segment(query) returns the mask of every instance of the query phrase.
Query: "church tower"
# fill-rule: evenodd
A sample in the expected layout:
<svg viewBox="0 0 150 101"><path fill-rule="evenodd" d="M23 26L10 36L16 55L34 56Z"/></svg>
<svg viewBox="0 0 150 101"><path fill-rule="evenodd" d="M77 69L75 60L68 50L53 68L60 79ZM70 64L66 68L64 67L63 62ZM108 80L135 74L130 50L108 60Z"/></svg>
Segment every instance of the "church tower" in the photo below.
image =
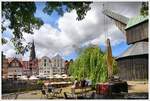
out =
<svg viewBox="0 0 150 101"><path fill-rule="evenodd" d="M34 40L33 40L30 53L30 61L36 59L36 55L35 50Z"/></svg>
<svg viewBox="0 0 150 101"><path fill-rule="evenodd" d="M38 61L36 57L35 48L34 41L33 39L30 52L29 63L30 76L33 75L37 75L38 73Z"/></svg>

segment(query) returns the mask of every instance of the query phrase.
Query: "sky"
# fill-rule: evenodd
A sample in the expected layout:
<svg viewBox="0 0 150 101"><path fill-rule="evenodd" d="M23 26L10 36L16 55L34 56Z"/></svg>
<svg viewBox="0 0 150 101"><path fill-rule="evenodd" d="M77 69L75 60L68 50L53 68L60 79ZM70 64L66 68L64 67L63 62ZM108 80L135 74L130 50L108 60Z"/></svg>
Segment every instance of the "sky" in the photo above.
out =
<svg viewBox="0 0 150 101"><path fill-rule="evenodd" d="M104 16L102 12L103 8L102 3L100 2L96 2L91 4L91 10L87 12L87 13L84 19L80 21L77 21L76 18L77 16L75 10L71 11L70 13L66 12L64 16L60 16L56 13L58 12L53 12L51 16L48 15L42 12L42 8L43 9L45 4L41 2L36 2L36 5L37 9L35 13L35 16L41 18L44 22L44 23L39 30L34 30L34 34L33 35L25 33L23 33L23 37L24 37L26 41L24 42L31 42L33 39L35 43L36 55L39 59L44 56L52 57L56 55L56 54L60 54L65 60L75 59L78 56L77 51L80 47L88 46L90 44L98 45L102 50L106 50L105 41L105 35L107 34L110 39L111 43L113 56L117 57L118 56L122 53L130 46L126 44L126 38L124 34L116 27L114 23L110 18L106 17L105 18L107 22L105 26L104 26ZM115 12L125 16L129 18L133 17L139 14L141 3L139 2L105 2L105 7ZM25 55L24 56L18 55L16 56L14 48L11 42L9 42L1 47L7 57L16 57L23 58L23 60L28 60L29 58L29 52L25 53ZM13 31L9 29L3 34L6 39L10 40L11 37L13 37L12 32ZM6 22L6 25L10 23ZM104 27L105 27L106 30L104 30Z"/></svg>

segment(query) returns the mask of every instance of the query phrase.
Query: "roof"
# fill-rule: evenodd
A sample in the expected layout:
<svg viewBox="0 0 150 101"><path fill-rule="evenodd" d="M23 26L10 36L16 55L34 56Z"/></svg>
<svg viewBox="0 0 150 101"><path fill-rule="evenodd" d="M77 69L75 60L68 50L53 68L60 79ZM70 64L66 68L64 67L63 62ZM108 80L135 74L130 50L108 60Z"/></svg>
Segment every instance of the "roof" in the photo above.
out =
<svg viewBox="0 0 150 101"><path fill-rule="evenodd" d="M18 66L13 66L12 63L18 63L19 65L19 67L23 67L23 66L20 61L16 58L15 58L9 63L9 67L16 67Z"/></svg>
<svg viewBox="0 0 150 101"><path fill-rule="evenodd" d="M124 52L118 57L117 58L117 59L130 56L134 56L139 55L148 54L148 42L138 42L132 45Z"/></svg>
<svg viewBox="0 0 150 101"><path fill-rule="evenodd" d="M49 59L51 59L47 56L44 56L40 59L46 59L44 58Z"/></svg>
<svg viewBox="0 0 150 101"><path fill-rule="evenodd" d="M110 10L106 9L103 11L104 14L110 17L115 20L117 20L125 24L127 24L129 20L130 19L122 15L116 13Z"/></svg>
<svg viewBox="0 0 150 101"><path fill-rule="evenodd" d="M56 54L52 59L59 59L57 58L62 59L63 59L60 54Z"/></svg>
<svg viewBox="0 0 150 101"><path fill-rule="evenodd" d="M148 16L145 16L139 15L137 16L136 16L130 19L129 20L125 29L131 28L132 27L145 21L148 20Z"/></svg>

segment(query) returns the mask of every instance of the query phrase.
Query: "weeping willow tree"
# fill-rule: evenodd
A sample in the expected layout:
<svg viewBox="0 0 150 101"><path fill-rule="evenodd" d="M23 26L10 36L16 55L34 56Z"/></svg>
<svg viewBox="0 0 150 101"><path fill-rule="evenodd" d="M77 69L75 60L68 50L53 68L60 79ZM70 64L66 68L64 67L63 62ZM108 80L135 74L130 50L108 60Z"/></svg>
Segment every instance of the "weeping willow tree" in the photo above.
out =
<svg viewBox="0 0 150 101"><path fill-rule="evenodd" d="M93 85L94 85L98 82L106 82L108 79L107 67L106 58L106 53L102 52L99 48L98 46L92 45L94 46L90 46L82 50L82 51L79 55L77 59L72 63L70 64L69 71L70 75L74 76L73 77L78 79L79 80L84 79L82 78L86 78L92 80ZM116 74L117 72L117 68L115 60L113 60L113 74Z"/></svg>

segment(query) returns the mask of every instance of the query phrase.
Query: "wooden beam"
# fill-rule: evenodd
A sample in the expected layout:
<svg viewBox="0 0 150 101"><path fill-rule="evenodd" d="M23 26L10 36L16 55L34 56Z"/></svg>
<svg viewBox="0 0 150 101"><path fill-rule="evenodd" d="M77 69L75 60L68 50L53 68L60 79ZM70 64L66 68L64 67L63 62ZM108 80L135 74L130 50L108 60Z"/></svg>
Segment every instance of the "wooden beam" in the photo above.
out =
<svg viewBox="0 0 150 101"><path fill-rule="evenodd" d="M119 29L124 33L125 33L125 28L129 20L130 19L126 17L111 11L112 10L105 9L104 11L103 9L103 14L104 14L108 17L112 19L115 23L115 24L118 28Z"/></svg>

